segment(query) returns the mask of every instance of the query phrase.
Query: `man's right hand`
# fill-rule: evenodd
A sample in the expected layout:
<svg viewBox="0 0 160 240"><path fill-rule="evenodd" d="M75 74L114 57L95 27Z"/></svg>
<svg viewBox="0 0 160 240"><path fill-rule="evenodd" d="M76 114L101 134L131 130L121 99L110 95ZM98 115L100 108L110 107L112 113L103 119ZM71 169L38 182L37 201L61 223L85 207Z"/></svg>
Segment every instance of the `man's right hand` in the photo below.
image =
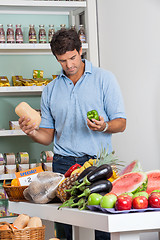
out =
<svg viewBox="0 0 160 240"><path fill-rule="evenodd" d="M27 120L25 117L21 117L19 118L19 122L20 128L21 128L23 132L32 137L33 135L34 137L35 131L38 127L34 124L28 124L30 120L29 117Z"/></svg>
<svg viewBox="0 0 160 240"><path fill-rule="evenodd" d="M31 137L33 141L37 142L44 145L48 145L52 143L54 138L54 129L50 128L37 128L39 127L35 125L37 124L29 124L27 123L31 120L28 118L29 119L25 119L25 117L20 117L19 119L19 123L20 127L24 133L25 133L30 137Z"/></svg>

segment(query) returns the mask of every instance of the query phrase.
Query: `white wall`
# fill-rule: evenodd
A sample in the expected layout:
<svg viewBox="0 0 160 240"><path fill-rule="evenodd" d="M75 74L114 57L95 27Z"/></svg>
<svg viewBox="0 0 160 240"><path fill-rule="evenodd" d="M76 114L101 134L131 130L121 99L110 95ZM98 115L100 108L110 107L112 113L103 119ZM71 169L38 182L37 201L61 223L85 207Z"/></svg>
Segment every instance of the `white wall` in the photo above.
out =
<svg viewBox="0 0 160 240"><path fill-rule="evenodd" d="M140 161L144 171L156 169L160 169L160 0L97 0L98 10L99 45L100 49L100 66L113 72L116 76L120 85L124 99L127 117L127 128L125 132L113 136L113 146L120 159L128 163L136 159Z"/></svg>

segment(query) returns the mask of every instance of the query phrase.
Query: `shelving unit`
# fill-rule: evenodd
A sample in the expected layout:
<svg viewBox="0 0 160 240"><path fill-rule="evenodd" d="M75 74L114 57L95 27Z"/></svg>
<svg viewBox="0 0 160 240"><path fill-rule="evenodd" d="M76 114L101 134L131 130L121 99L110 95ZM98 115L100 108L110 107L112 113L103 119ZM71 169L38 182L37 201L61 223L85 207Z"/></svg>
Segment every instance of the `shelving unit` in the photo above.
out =
<svg viewBox="0 0 160 240"><path fill-rule="evenodd" d="M0 137L11 137L14 136L12 137L17 136L28 136L21 130L0 130Z"/></svg>
<svg viewBox="0 0 160 240"><path fill-rule="evenodd" d="M42 92L45 86L11 86L9 87L1 87L0 90L0 96L17 96L17 95L19 96L24 95L22 96L27 95L41 95Z"/></svg>
<svg viewBox="0 0 160 240"><path fill-rule="evenodd" d="M50 48L50 44L38 44L40 43L34 44L25 43L21 44L10 44L4 43L6 44L0 44L0 55L34 55L52 55L51 49ZM83 51L87 50L88 48L88 43L83 43L82 46Z"/></svg>
<svg viewBox="0 0 160 240"><path fill-rule="evenodd" d="M0 176L0 180L10 180L15 178L15 174L1 174Z"/></svg>
<svg viewBox="0 0 160 240"><path fill-rule="evenodd" d="M83 12L85 15L85 26L87 38L87 43L82 44L83 51L87 52L87 59L91 61L94 66L99 66L98 51L96 12L96 0L76 1L55 1L51 0L47 1L31 0L0 0L0 15L7 14L9 16L13 14L18 15L35 15L68 15L68 25L76 25L77 30L80 23L79 17ZM14 55L27 55L26 58L28 58L28 55L47 55L48 58L52 54L50 48L50 44L31 44L27 43L19 44L6 44L0 44L0 57L4 57L5 59L11 56L12 60ZM0 97L4 97L4 104L6 104L10 107L6 99L11 96L15 97L20 96L28 97L26 96L40 96L44 87L44 86L15 87L11 86L12 87L0 87ZM25 136L27 135L20 130L0 130L0 136L2 140L4 137ZM9 180L15 178L15 174L4 174L0 176L1 181L5 180ZM6 221L13 222L14 217L9 217L0 218L0 221ZM8 138L4 138L3 142L7 141L8 142ZM7 115L11 114L8 110ZM17 58L21 58L21 56L17 56ZM8 147L8 143L4 146ZM8 25L7 19L5 21ZM11 65L11 61L10 63L9 68ZM32 57L36 58L35 56Z"/></svg>

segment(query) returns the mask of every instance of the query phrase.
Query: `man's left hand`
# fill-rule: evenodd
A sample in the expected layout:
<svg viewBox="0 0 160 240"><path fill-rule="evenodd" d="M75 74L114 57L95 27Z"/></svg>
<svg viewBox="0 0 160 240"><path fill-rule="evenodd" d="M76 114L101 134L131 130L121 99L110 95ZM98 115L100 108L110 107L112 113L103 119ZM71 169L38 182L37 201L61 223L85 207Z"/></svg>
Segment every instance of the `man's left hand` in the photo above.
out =
<svg viewBox="0 0 160 240"><path fill-rule="evenodd" d="M87 124L90 129L94 131L98 131L101 132L105 129L106 125L106 124L103 117L101 116L99 116L99 121L95 119L91 119L93 120L91 122L87 117Z"/></svg>

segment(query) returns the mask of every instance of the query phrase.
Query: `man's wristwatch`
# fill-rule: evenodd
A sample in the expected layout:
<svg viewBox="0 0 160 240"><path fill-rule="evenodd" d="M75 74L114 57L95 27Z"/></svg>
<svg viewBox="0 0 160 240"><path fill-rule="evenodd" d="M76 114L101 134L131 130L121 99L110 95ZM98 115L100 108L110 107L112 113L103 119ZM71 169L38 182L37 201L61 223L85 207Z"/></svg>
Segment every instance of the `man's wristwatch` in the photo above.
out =
<svg viewBox="0 0 160 240"><path fill-rule="evenodd" d="M105 121L106 125L106 126L102 132L106 132L106 131L108 128L108 123L106 122Z"/></svg>

